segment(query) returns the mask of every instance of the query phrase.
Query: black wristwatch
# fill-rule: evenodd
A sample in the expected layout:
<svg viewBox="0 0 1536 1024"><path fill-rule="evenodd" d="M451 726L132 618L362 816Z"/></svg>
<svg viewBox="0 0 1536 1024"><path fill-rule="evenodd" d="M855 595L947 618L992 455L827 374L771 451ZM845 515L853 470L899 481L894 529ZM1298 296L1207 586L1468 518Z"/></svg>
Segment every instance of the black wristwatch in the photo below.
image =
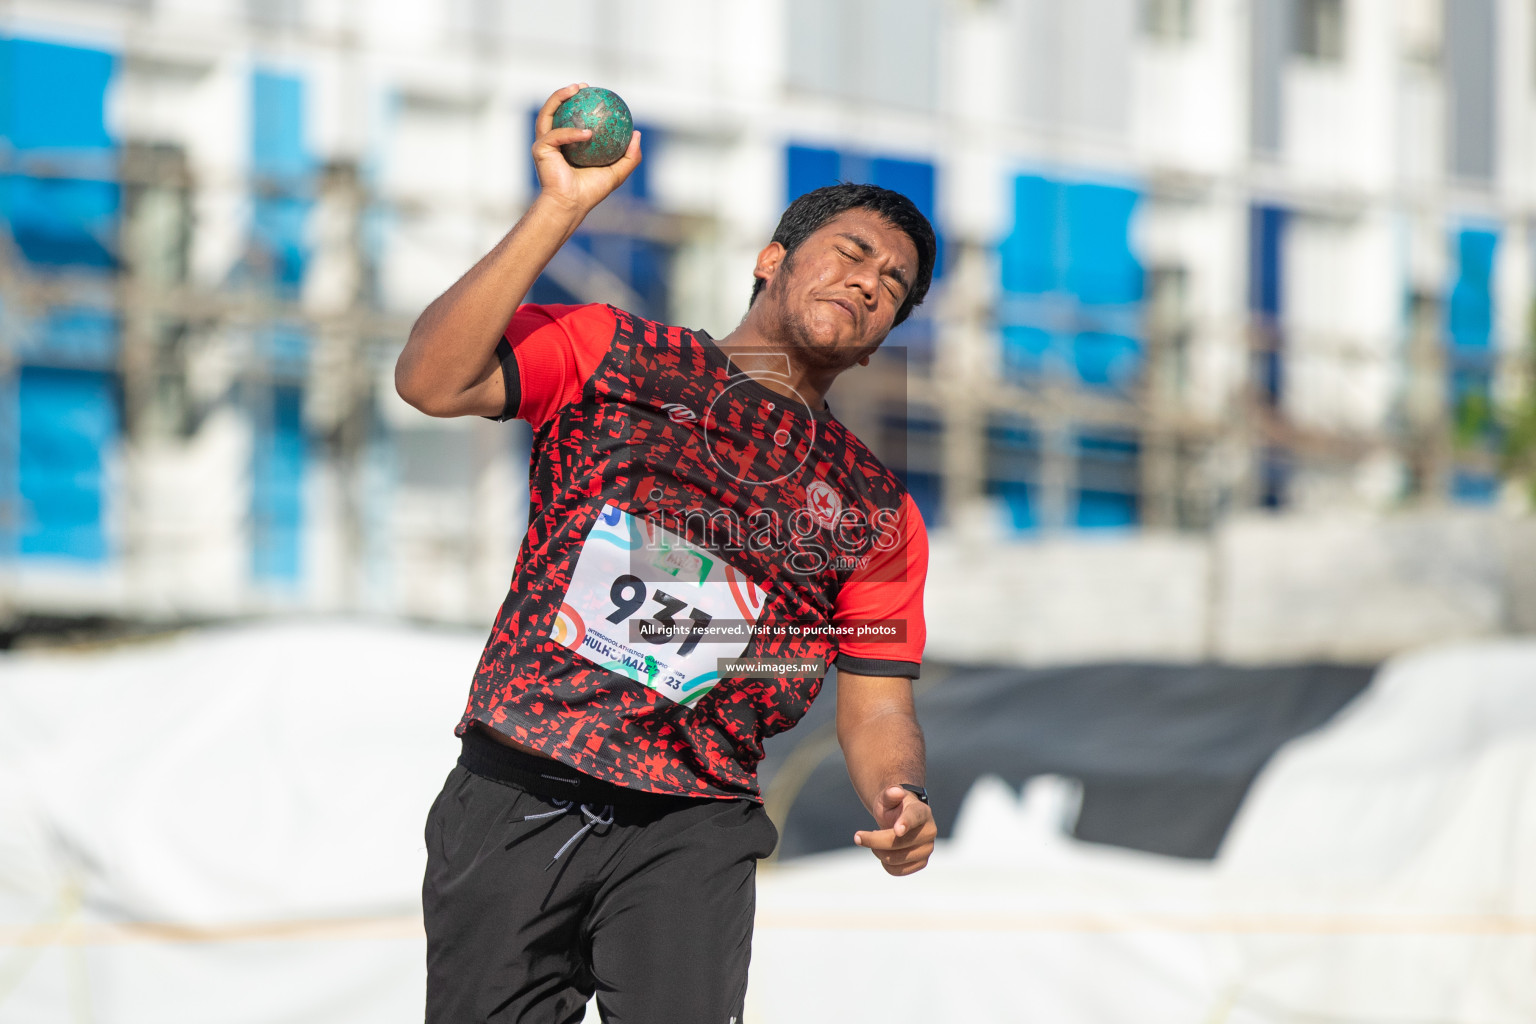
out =
<svg viewBox="0 0 1536 1024"><path fill-rule="evenodd" d="M900 783L900 787L916 795L923 804L931 806L929 798L925 788L916 784Z"/></svg>

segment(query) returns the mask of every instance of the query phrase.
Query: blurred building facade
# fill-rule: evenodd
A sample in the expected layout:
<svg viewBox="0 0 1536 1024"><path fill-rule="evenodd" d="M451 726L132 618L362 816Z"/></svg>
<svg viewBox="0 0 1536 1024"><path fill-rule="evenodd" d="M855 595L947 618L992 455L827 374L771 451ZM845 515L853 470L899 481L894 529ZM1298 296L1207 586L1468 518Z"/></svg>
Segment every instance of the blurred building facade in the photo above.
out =
<svg viewBox="0 0 1536 1024"><path fill-rule="evenodd" d="M361 610L482 623L502 597L522 525L527 434L520 425L426 419L394 396L391 367L416 313L506 232L532 194L532 113L553 87L580 78L621 92L645 133L645 164L550 266L532 294L537 301L603 301L724 335L744 311L753 259L789 198L835 180L868 180L904 191L935 221L944 245L931 299L891 341L906 365L906 397L885 407L837 406L861 431L897 438L909 484L936 536L1206 538L1235 516L1476 506L1498 499L1502 411L1529 401L1536 277L1536 3L1519 0L784 0L754 4L577 0L558 6L473 0L12 0L0 32L0 617L89 615L170 620L281 610Z"/></svg>

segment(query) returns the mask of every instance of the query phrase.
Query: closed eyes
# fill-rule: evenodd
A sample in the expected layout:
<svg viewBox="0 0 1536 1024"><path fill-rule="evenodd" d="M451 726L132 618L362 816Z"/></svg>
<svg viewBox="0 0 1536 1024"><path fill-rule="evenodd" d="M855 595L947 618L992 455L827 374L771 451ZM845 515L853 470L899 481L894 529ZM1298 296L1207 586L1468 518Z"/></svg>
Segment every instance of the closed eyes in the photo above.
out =
<svg viewBox="0 0 1536 1024"><path fill-rule="evenodd" d="M885 290L893 300L900 302L904 294L904 285L895 274L881 274ZM858 262L864 257L860 254L838 245L835 250L845 258L852 262Z"/></svg>

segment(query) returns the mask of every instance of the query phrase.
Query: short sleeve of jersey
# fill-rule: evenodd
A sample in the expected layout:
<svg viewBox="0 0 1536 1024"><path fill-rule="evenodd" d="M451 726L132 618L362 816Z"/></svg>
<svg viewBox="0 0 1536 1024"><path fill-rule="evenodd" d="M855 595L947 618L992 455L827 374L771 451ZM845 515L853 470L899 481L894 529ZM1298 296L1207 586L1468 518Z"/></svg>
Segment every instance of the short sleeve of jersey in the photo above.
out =
<svg viewBox="0 0 1536 1024"><path fill-rule="evenodd" d="M909 496L904 497L894 525L885 532L895 540L884 551L877 549L867 564L856 571L837 595L833 621L838 630L837 668L865 675L918 677L926 638L923 598L928 559L928 542L923 519Z"/></svg>
<svg viewBox="0 0 1536 1024"><path fill-rule="evenodd" d="M616 329L616 318L611 307L604 305L548 305L526 304L516 310L497 349L506 386L506 405L500 419L519 418L538 428L566 404L579 398L584 386L611 347Z"/></svg>

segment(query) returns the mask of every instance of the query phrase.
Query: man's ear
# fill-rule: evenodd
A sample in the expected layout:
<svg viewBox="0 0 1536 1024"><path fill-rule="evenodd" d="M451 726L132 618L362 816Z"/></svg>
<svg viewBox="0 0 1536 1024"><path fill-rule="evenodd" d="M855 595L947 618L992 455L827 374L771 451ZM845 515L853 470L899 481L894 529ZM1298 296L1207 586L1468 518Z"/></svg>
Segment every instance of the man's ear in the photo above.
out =
<svg viewBox="0 0 1536 1024"><path fill-rule="evenodd" d="M765 246L759 253L754 271L754 277L761 279L770 284L772 279L782 265L787 251L781 243L774 241Z"/></svg>
<svg viewBox="0 0 1536 1024"><path fill-rule="evenodd" d="M870 358L867 354L858 360L858 365L865 366L869 366Z"/></svg>

